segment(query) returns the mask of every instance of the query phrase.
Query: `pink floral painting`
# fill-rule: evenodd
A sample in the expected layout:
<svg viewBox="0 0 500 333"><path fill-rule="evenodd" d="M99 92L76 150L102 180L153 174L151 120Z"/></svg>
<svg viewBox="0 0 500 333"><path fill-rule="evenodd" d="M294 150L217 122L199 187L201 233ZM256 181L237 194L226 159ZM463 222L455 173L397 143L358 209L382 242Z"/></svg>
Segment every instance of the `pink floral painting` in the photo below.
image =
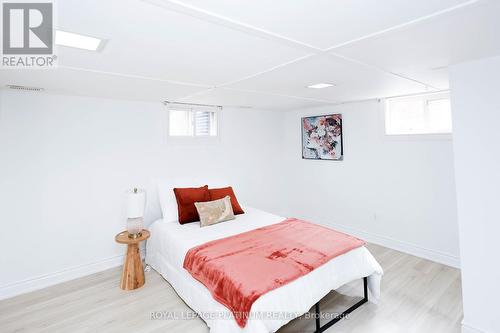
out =
<svg viewBox="0 0 500 333"><path fill-rule="evenodd" d="M336 160L343 160L342 125L342 114L334 114L330 115L315 116L302 118L302 158L307 159Z"/></svg>

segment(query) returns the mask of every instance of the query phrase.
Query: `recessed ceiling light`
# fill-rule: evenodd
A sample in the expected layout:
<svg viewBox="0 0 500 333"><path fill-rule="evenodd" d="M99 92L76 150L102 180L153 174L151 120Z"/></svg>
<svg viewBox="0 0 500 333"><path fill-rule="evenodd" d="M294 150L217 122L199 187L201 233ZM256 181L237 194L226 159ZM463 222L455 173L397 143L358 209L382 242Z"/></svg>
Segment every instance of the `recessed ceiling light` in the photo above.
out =
<svg viewBox="0 0 500 333"><path fill-rule="evenodd" d="M58 30L56 32L55 41L56 45L64 46L82 49L88 50L95 51L99 50L102 46L104 40L97 38L69 32Z"/></svg>
<svg viewBox="0 0 500 333"><path fill-rule="evenodd" d="M307 86L307 88L317 89L321 89L334 86L334 84L328 83L318 83L316 84L315 84Z"/></svg>

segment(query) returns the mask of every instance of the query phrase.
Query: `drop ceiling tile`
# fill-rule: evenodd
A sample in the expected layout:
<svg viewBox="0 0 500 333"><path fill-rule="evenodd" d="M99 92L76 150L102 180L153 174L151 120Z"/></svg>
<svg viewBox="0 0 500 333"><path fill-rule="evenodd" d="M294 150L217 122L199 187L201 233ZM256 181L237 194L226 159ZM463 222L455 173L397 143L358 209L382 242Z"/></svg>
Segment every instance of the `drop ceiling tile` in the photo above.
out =
<svg viewBox="0 0 500 333"><path fill-rule="evenodd" d="M339 58L326 55L318 55L309 58L249 79L226 86L230 88L263 91L267 91L275 93L335 102L342 102L356 100L376 98L422 92L427 89L424 85L405 79L368 67ZM333 83L333 87L321 89L311 89L306 86L322 82Z"/></svg>
<svg viewBox="0 0 500 333"><path fill-rule="evenodd" d="M500 55L500 45L497 34L500 30L500 2L495 1L481 3L461 9L397 30L372 38L354 43L335 50L333 52L387 69L422 81L441 89L448 89L448 77L447 66L457 63L490 56Z"/></svg>
<svg viewBox="0 0 500 333"><path fill-rule="evenodd" d="M467 2L466 0L383 0L328 0L305 1L301 0L245 0L236 2L224 0L182 0L181 2L243 23L258 27L304 43L323 49L410 21Z"/></svg>

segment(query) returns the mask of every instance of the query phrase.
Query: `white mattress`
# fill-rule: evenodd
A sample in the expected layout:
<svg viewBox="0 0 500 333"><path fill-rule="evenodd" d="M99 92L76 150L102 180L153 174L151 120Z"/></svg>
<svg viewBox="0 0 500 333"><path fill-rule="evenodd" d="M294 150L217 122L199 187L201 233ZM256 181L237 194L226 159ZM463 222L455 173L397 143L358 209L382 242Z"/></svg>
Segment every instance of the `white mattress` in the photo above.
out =
<svg viewBox="0 0 500 333"><path fill-rule="evenodd" d="M193 247L215 239L225 237L283 221L284 217L277 216L254 208L244 207L245 214L237 215L237 219L202 228L198 222L181 225L177 222L158 220L149 227L151 236L147 243L146 262L166 279L186 303L205 320L212 333L255 333L274 332L291 320L305 313L318 301L331 291L349 282L368 276L369 296L370 301L375 302L380 297L380 282L383 272L381 267L365 247L358 248L335 258L311 272L288 284L264 294L253 304L247 325L242 329L236 323L229 309L216 301L205 286L193 278L183 267L184 258L188 250Z"/></svg>

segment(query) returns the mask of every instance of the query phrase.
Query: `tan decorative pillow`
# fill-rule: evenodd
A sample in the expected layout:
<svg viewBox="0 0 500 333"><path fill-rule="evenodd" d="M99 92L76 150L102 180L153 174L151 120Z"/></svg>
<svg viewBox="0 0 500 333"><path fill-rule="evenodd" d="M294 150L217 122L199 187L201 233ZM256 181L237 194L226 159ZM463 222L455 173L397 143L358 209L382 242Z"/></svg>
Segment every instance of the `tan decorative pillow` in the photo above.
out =
<svg viewBox="0 0 500 333"><path fill-rule="evenodd" d="M232 207L230 196L223 197L224 198L212 201L202 202L195 202L194 204L200 217L200 226L202 227L212 225L221 222L229 220L235 219Z"/></svg>

